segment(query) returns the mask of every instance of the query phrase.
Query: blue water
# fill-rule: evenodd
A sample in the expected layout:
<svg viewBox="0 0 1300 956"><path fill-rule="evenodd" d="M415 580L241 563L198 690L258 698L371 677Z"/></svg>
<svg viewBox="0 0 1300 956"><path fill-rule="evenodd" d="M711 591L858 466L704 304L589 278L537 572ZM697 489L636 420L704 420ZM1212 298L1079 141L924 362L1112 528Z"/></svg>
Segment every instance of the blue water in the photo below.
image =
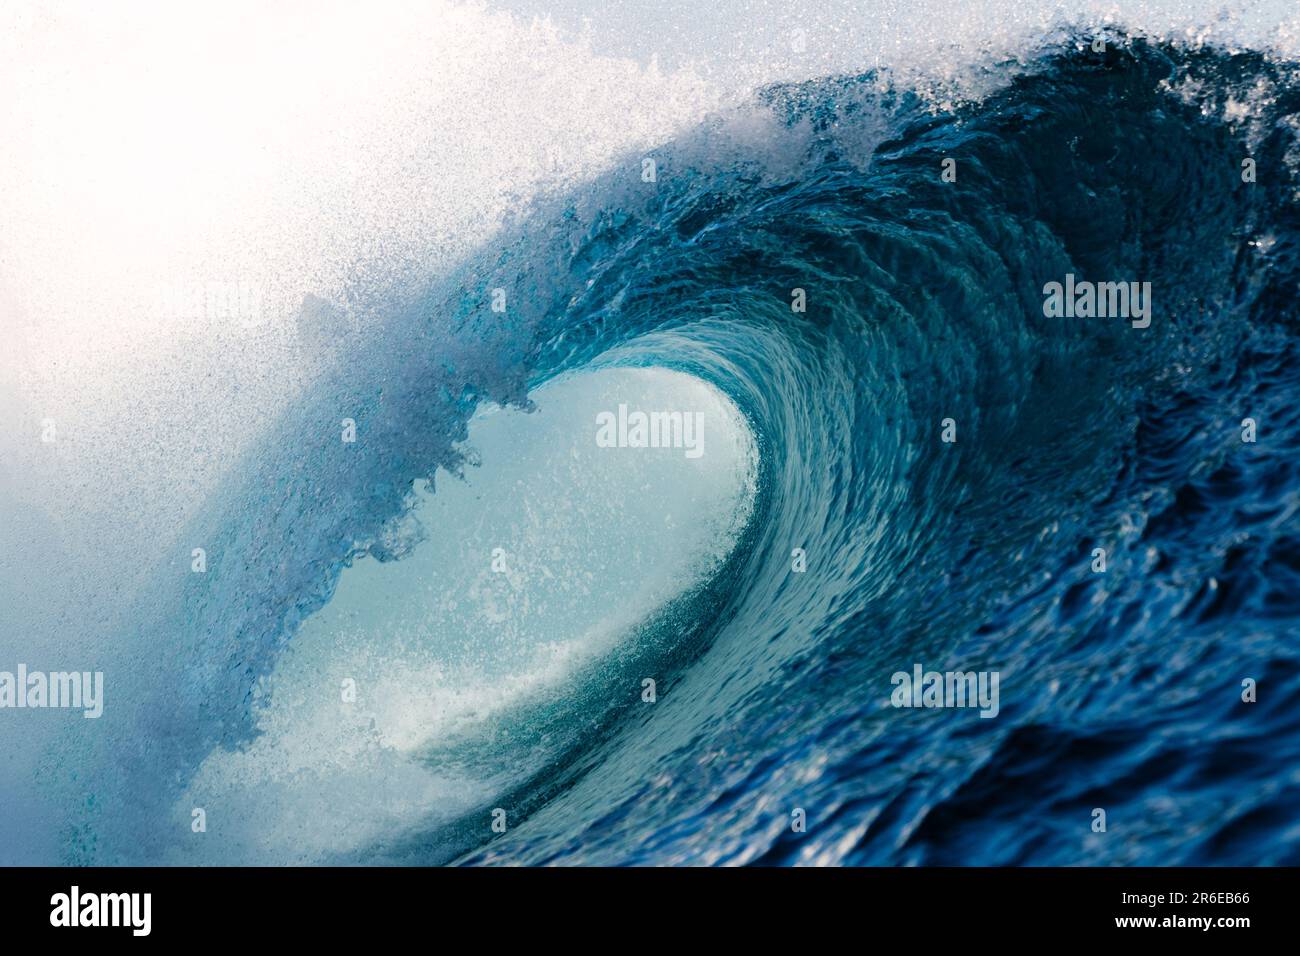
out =
<svg viewBox="0 0 1300 956"><path fill-rule="evenodd" d="M1300 80L1293 66L1252 53L1184 49L1116 38L1099 54L1082 41L1044 51L984 100L943 107L868 73L764 89L756 104L714 118L655 152L656 182L643 182L641 158L529 209L461 271L390 302L381 333L362 338L327 329L316 344L345 356L236 468L188 537L209 542L214 571L147 598L139 644L171 648L151 663L150 692L120 717L69 819L63 861L113 863L177 859L166 821L212 753L240 753L263 737L277 663L358 560L404 561L420 541L400 532L414 482L461 470L475 412L491 405L526 410L545 386L596 369L667 367L712 384L740 409L759 455L753 512L724 561L638 625L617 654L566 676L562 693L513 710L469 742L432 741L412 760L492 782L450 813L425 805L319 859L399 863L1300 864ZM1000 714L890 707L892 673L925 669L1000 672ZM1149 329L1118 318L1046 318L1042 287L1070 273L1092 281L1150 281L1154 306ZM737 115L775 114L757 137L735 136ZM340 408L354 416L363 444L336 441ZM655 676L660 699L650 707L638 696L641 677ZM216 846L187 850L184 859L227 860ZM505 834L487 826L494 807L510 808ZM508 290L507 315L491 312L492 287ZM1258 441L1242 442L1242 419L1256 420ZM1258 181L1242 182L1244 157L1256 159ZM940 179L943 158L956 158L956 182ZM806 290L807 312L791 310L794 288ZM793 548L805 550L807 571L791 571ZM1257 681L1257 701L1243 702L1243 679ZM1094 548L1106 549L1106 572L1092 571ZM948 417L958 440L940 441Z"/></svg>

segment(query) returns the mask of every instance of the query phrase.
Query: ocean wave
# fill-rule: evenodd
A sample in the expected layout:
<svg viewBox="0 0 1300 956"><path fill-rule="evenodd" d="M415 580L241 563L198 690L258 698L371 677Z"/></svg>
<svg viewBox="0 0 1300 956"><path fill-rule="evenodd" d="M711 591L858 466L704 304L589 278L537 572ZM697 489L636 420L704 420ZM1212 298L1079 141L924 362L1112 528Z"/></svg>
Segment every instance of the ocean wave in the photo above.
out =
<svg viewBox="0 0 1300 956"><path fill-rule="evenodd" d="M777 84L611 171L538 198L454 271L413 287L304 306L298 320L309 347L333 356L241 458L181 538L203 542L212 570L147 598L135 624L140 645L160 648L138 698L94 757L95 798L71 812L65 862L309 860L494 863L1296 863L1300 558L1297 294L1300 277L1300 80L1291 61L1263 53L1109 33L1054 41L1031 59L990 69L998 80L980 97L951 99L882 72ZM364 603L319 646L340 656L385 654L400 685L427 683L467 703L447 722L404 705L397 725L371 710L353 737L302 742L303 727L336 717L276 717L340 658L318 659L295 677L286 663L358 576L414 564L444 531L422 511L474 463L486 411L509 418L493 468L527 485L543 466L509 450L564 389L638 373L678 375L655 394L708 405L733 444L708 495L675 474L545 494L577 526L645 494L700 494L712 546L642 521L637 532L684 562L644 596L589 607L577 660L543 640L498 653L519 667L449 679L447 632L406 644ZM891 676L920 662L933 669L1001 673L1000 717L890 708ZM1148 284L1149 317L1047 314L1045 288L1068 281ZM181 845L173 835L201 802L231 839ZM46 759L50 774L85 756L74 748ZM131 813L110 813L112 792L134 794ZM1107 808L1110 835L1089 830L1093 808ZM362 333L342 319L351 311L380 317ZM1259 703L1241 704L1242 679L1259 681ZM504 834L488 826L494 808L509 809ZM1258 441L1242 442L1244 418L1258 423ZM507 511L518 502L501 489L490 505ZM645 677L659 689L652 707L640 696ZM790 830L794 810L807 812L807 832ZM364 441L337 440L343 418Z"/></svg>

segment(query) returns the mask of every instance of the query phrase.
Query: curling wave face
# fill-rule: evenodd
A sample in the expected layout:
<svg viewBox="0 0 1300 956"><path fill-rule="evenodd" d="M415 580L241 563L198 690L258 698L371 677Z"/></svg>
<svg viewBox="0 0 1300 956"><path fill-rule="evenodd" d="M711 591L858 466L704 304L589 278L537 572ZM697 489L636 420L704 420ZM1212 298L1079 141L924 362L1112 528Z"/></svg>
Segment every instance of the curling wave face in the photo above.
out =
<svg viewBox="0 0 1300 956"><path fill-rule="evenodd" d="M518 830L465 857L474 862L1089 863L1294 862L1297 666L1297 288L1296 74L1256 56L1123 43L1098 54L1084 42L1052 55L981 104L946 114L863 76L768 90L767 163L745 153L715 166L699 158L730 131L725 118L665 156L660 188L638 205L624 194L563 263L580 294L541 335L540 364L581 365L611 345L718 383L752 421L764 457L758 524L698 660L686 667L657 712L623 729L590 772ZM1001 714L893 709L891 675L919 663L938 671L999 671ZM1044 291L1066 277L1150 283L1153 318L1047 315ZM1242 703L1245 678L1273 686L1269 705ZM1269 423L1267 442L1243 443L1242 419ZM1245 158L1270 171L1267 181L1243 182ZM791 311L791 290L808 291L808 312ZM956 182L941 179L944 157L958 157ZM1110 832L1092 831L1096 807L1109 813ZM808 571L792 572L792 548L807 553ZM807 813L807 833L792 829L791 813ZM1095 573L1095 548L1106 550L1106 572Z"/></svg>
<svg viewBox="0 0 1300 956"><path fill-rule="evenodd" d="M543 203L463 269L394 308L379 333L344 342L350 357L305 391L303 399L242 462L187 537L207 542L215 570L154 601L145 641L174 649L154 667L155 692L119 720L94 773L144 806L120 819L79 808L67 860L226 859L527 863L1300 863L1300 82L1293 67L1250 52L1191 50L1113 36L1102 53L1083 39L1019 65L997 91L974 102L941 105L869 73L773 87L608 175ZM431 522L437 469L459 472L480 428L486 445L481 472L528 485L549 394L611 406L628 374L706 404L724 424L705 472L593 472L543 496L548 509L521 560L536 570L559 513L599 523L556 544L579 551L637 546L614 535L623 510L676 497L700 525L638 532L658 557L598 577L547 623L501 609L510 636L456 648L444 636L469 630L445 604L471 595L495 545L464 490ZM1001 673L1001 712L890 707L891 674L925 668ZM1044 286L1074 275L1082 281L1150 283L1151 320L1044 314ZM342 744L337 709L307 701L308 674L397 676L391 714L368 711ZM168 835L205 804L210 815L275 824L237 838L180 845ZM441 644L396 618L419 580L443 618ZM470 425L476 409L511 419L494 440L491 423ZM389 571L400 585L393 599L367 606ZM341 407L365 442L338 441ZM516 507L504 485L487 495L494 509ZM1258 680L1260 699L1241 703L1241 680ZM499 515L502 530L535 517L518 510ZM337 825L300 840L318 813ZM1109 833L1089 827L1095 807L1109 814ZM507 809L509 828L495 833L491 811ZM1245 443L1241 423L1258 422L1258 442ZM792 831L791 811L807 813L807 832ZM659 698L646 704L641 686L653 678ZM956 158L955 181L944 181L944 158Z"/></svg>

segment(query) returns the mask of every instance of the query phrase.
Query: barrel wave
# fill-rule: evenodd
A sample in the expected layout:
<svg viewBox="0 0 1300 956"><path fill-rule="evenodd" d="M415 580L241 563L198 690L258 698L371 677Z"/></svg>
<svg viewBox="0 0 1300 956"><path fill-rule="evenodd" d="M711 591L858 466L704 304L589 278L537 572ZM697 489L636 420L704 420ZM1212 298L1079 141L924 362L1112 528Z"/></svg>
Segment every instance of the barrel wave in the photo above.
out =
<svg viewBox="0 0 1300 956"><path fill-rule="evenodd" d="M402 292L365 291L355 303L309 302L302 323L318 330L349 309L384 316L366 336L336 330L318 342L337 356L221 487L185 539L205 542L213 570L151 595L138 611L140 645L160 647L138 699L119 703L69 809L64 862L318 862L594 864L1300 864L1300 847L1300 269L1300 77L1292 63L1258 53L1126 39L1116 32L1100 51L1084 36L993 68L990 93L950 104L871 72L778 86L592 181L538 199L458 270ZM724 542L576 665L501 702L468 708L451 731L429 732L405 749L383 740L291 758L273 713L285 657L358 567L411 562L441 531L415 520L417 485L435 499L477 466L469 449L484 410L501 407L525 431L551 388L629 370L679 373L737 416L729 427L740 477L719 494ZM892 674L925 670L1000 673L1000 712L892 707ZM1150 326L1117 316L1048 316L1043 288L1070 275L1081 281L1150 283ZM613 483L552 503L583 513L619 508L639 490ZM258 837L257 818L310 827L313 814L338 818L310 840ZM236 840L188 840L194 806L241 832ZM348 786L322 800L317 781L315 760ZM621 606L596 575L587 600ZM234 759L264 747L256 774ZM526 484L538 465L506 462ZM363 440L337 440L345 417ZM111 811L126 792L136 809Z"/></svg>

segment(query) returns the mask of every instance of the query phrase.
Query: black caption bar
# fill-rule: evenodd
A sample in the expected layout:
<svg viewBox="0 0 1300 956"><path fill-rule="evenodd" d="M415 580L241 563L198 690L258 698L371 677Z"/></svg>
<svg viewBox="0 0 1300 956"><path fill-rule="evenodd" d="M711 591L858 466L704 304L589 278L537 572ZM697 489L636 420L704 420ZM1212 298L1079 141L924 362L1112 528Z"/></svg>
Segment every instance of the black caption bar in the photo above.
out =
<svg viewBox="0 0 1300 956"><path fill-rule="evenodd" d="M0 912L6 940L76 934L80 943L111 936L127 944L154 939L172 943L235 944L292 932L295 942L375 941L375 933L425 933L459 926L499 936L585 933L593 930L662 936L667 921L735 939L774 931L772 921L803 921L805 930L853 927L855 932L922 932L928 940L968 938L972 927L982 927L1003 940L1104 937L1185 941L1194 934L1217 943L1294 931L1296 870L1219 868L1069 869L870 869L628 870L487 868L483 869L235 868L191 869L15 869L0 869Z"/></svg>

